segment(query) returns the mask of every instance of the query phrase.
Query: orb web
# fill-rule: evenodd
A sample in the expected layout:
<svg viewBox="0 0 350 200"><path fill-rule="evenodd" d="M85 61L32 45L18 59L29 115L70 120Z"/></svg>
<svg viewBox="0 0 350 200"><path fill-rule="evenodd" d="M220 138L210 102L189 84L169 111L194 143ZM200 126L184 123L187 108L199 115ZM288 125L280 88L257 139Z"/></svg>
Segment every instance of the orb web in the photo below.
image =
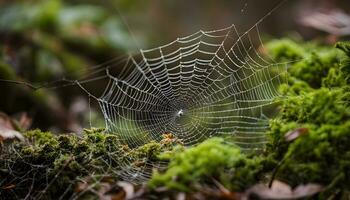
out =
<svg viewBox="0 0 350 200"><path fill-rule="evenodd" d="M286 63L276 63L265 54L257 24L241 35L234 25L222 29L210 31L199 31L191 35L179 38L168 44L159 47L146 50L140 50L140 53L129 57L121 71L115 71L113 66L109 66L106 71L108 82L102 95L96 98L104 116L107 131L118 135L120 143L135 149L151 141L160 141L165 133L170 133L187 146L196 144L210 137L225 137L225 141L238 145L244 150L258 150L264 147L269 117L273 111L273 106L271 106L280 95L277 89L280 84L286 82ZM142 166L135 166L135 161L131 158L122 163L125 170L120 175L129 181L139 182L147 180L151 175L152 168L163 168L164 163L146 160Z"/></svg>

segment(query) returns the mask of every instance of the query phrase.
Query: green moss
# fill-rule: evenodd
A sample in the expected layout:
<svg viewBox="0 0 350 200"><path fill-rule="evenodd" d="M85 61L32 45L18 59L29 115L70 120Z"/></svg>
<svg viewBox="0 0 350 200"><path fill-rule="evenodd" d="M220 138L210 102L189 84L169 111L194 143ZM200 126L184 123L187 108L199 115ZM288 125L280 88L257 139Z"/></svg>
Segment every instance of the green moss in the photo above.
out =
<svg viewBox="0 0 350 200"><path fill-rule="evenodd" d="M131 151L130 155L134 157L148 157L151 159L152 159L156 160L158 155L161 151L162 146L161 145L161 144L155 141L150 142L142 146Z"/></svg>
<svg viewBox="0 0 350 200"><path fill-rule="evenodd" d="M19 197L25 197L30 192L33 197L42 193L44 199L55 199L55 197L62 195L62 191L66 191L66 197L72 195L75 186L79 180L92 174L97 175L108 175L118 178L123 159L131 159L142 162L147 161L156 161L158 154L163 151L171 150L173 140L165 140L160 143L152 142L132 151L128 147L120 146L116 135L105 133L103 129L91 129L84 132L82 136L78 136L73 134L61 135L54 135L49 132L42 132L38 130L29 131L24 134L26 142L16 142L2 148L2 153L0 161L0 177L2 181L0 188L12 184L16 185L12 189L0 191L2 196L9 199L14 192ZM27 186L33 184L33 189ZM47 188L48 180L51 185ZM16 153L12 152L16 148Z"/></svg>
<svg viewBox="0 0 350 200"><path fill-rule="evenodd" d="M292 76L298 77L298 79L305 81L313 88L318 88L322 86L322 80L327 77L329 69L335 68L339 68L340 58L340 53L336 49L332 50L325 50L321 49L316 51L311 52L310 54L305 56L306 59L295 64L289 71Z"/></svg>
<svg viewBox="0 0 350 200"><path fill-rule="evenodd" d="M345 41L343 42L339 42L334 46L337 48L341 50L349 57L350 57L350 43L349 41Z"/></svg>
<svg viewBox="0 0 350 200"><path fill-rule="evenodd" d="M346 49L346 43L340 43L336 45L339 48L331 48L326 46L322 46L312 43L300 44L287 39L277 40L269 42L266 46L269 55L277 62L287 62L292 63L288 70L288 71L291 76L292 83L294 83L296 78L307 83L311 88L319 88L322 86L329 87L344 86L346 77L349 73L345 74L343 69L344 65L343 66L344 59L347 59L343 52L337 49Z"/></svg>
<svg viewBox="0 0 350 200"><path fill-rule="evenodd" d="M162 173L156 172L148 184L152 187L161 186L165 186L171 189L186 191L193 189L195 183L206 181L211 182L210 177L214 177L226 186L226 187L241 190L256 181L256 177L259 159L254 160L252 159L247 159L246 155L241 153L239 147L225 144L223 139L219 138L214 138L205 141L197 146L189 148L174 155L166 172Z"/></svg>
<svg viewBox="0 0 350 200"><path fill-rule="evenodd" d="M280 89L287 98L283 99L280 103L281 112L277 118L271 121L270 142L268 145L268 158L281 162L275 177L281 179L295 186L299 184L313 182L322 184L326 186L325 191L320 194L319 198L325 199L334 194L334 190L337 189L337 197L344 195L350 190L349 183L350 178L349 174L350 164L349 160L350 148L348 145L350 141L350 111L349 102L350 96L348 83L349 71L349 66L348 62L350 59L348 49L350 49L348 42L335 45L340 49L344 50L345 52L323 47L315 48L315 52L309 59L290 66L291 75L290 79L291 83L288 88L285 84ZM288 132L294 130L299 127L307 128L307 134L291 142L286 142L284 136Z"/></svg>
<svg viewBox="0 0 350 200"><path fill-rule="evenodd" d="M341 125L323 125L319 127L309 128L309 134L291 144L285 154L286 161L280 168L277 176L281 179L288 181L290 184L295 185L303 183L314 182L319 183L324 185L328 185L340 174L344 175L344 179L338 183L338 189L350 190L350 173L348 173L350 168L350 151L348 145L350 141L350 137L349 133L350 127L350 121L349 121Z"/></svg>
<svg viewBox="0 0 350 200"><path fill-rule="evenodd" d="M120 145L117 135L105 133L104 129L90 129L85 131L81 137L73 134L59 135L54 135L49 132L42 132L38 130L29 131L24 134L26 142L16 142L3 149L2 159L0 159L0 176L2 180L1 187L11 184L17 185L13 189L1 191L4 197L10 197L13 192L19 197L25 197L31 189L27 187L34 178L34 185L31 196L34 196L43 193L45 199L54 199L69 187L65 195L68 197L72 195L74 188L79 181L85 177L92 175L101 177L107 175L118 179L124 159L132 160L136 163L145 163L159 160L158 155L162 152L170 151L175 144L181 144L170 134L164 135L164 139L158 143L156 142L151 142L132 150L129 147ZM93 185L98 186L98 178L94 181ZM47 189L48 179L51 185ZM16 149L17 153L12 153L13 149ZM12 162L11 166L8 162Z"/></svg>
<svg viewBox="0 0 350 200"><path fill-rule="evenodd" d="M338 89L330 90L326 88L321 88L321 89L295 96L291 96L282 103L281 110L281 117L289 121L294 121L300 123L306 123L306 122L318 124L330 123L331 124L338 124L342 122L350 117L350 111L346 105L342 104L342 95L346 92L342 89ZM349 95L349 93L345 95Z"/></svg>
<svg viewBox="0 0 350 200"><path fill-rule="evenodd" d="M288 62L292 60L298 60L304 57L305 51L305 49L298 44L296 42L289 39L285 39L281 40L275 40L271 41L265 45L267 49L270 56L274 59L279 62L286 61Z"/></svg>

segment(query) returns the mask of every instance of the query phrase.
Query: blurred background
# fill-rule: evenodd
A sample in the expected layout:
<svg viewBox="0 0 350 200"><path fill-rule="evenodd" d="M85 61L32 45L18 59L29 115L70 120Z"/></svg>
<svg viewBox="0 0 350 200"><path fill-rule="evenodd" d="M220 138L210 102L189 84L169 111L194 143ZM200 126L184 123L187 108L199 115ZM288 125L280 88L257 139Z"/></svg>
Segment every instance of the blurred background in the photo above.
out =
<svg viewBox="0 0 350 200"><path fill-rule="evenodd" d="M79 87L69 80L90 80L98 76L99 69L103 69L110 64L118 65L119 61L125 59L128 55L137 53L138 49L147 49L168 43L179 37L188 35L200 30L212 30L229 26L234 23L240 32L247 30L276 7L281 0L146 0L142 1L130 0L16 0L8 1L0 0L0 125L15 129L24 130L30 128L39 128L56 132L81 132L83 127L104 127L104 121L98 107L97 103ZM291 37L297 40L317 40L323 43L333 44L337 40L348 39L350 34L350 1L344 0L287 0L258 25L264 39L284 37ZM104 90L97 82L92 82L89 86L89 90Z"/></svg>

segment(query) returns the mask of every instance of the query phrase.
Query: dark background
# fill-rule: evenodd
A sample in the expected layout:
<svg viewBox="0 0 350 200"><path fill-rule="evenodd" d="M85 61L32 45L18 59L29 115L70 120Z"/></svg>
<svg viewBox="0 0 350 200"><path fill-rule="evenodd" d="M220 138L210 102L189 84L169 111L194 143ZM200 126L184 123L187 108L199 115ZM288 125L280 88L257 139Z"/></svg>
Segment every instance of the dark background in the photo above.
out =
<svg viewBox="0 0 350 200"><path fill-rule="evenodd" d="M128 55L137 53L138 49L145 49L163 45L179 37L188 35L200 30L212 30L226 27L234 23L241 33L247 30L266 15L271 14L258 25L264 41L272 38L289 37L298 40L316 40L323 43L331 44L338 40L347 38L350 32L350 20L347 14L350 10L350 1L342 0L289 0L277 7L280 1L274 0L149 0L142 1L130 0L80 0L63 1L55 0L31 1L0 1L0 106L1 116L10 116L14 119L25 118L31 124L23 128L38 128L59 132L80 132L83 127L96 126L105 126L96 102L75 84L66 80L88 80L99 76L98 70L102 69L111 64L118 67L118 62ZM98 93L104 87L97 82L92 82L86 86L90 90ZM104 65L96 66L111 60L112 61Z"/></svg>

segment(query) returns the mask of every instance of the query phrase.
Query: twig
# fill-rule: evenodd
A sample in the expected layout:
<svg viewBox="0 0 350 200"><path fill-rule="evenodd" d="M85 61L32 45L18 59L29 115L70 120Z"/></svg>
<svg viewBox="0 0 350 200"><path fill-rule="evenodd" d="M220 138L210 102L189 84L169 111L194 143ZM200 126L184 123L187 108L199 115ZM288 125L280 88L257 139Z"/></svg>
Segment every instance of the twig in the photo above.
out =
<svg viewBox="0 0 350 200"><path fill-rule="evenodd" d="M277 165L274 169L270 180L268 186L270 189L272 186L272 184L275 178L275 175L276 177L278 171L284 162L287 160L288 156L286 157L284 157Z"/></svg>

